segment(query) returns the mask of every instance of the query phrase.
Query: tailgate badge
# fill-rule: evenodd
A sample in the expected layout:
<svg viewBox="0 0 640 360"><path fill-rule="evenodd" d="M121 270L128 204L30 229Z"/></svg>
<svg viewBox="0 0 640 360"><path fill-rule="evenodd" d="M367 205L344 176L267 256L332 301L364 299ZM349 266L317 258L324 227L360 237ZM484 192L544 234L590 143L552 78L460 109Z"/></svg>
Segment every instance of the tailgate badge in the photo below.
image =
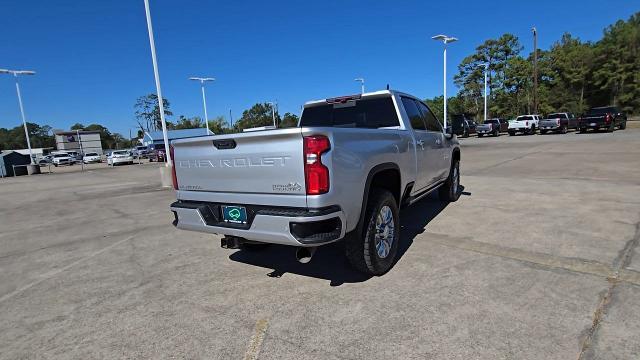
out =
<svg viewBox="0 0 640 360"><path fill-rule="evenodd" d="M296 183L292 182L288 184L273 184L272 187L273 191L282 192L298 192L302 190L302 186L299 183L295 182Z"/></svg>

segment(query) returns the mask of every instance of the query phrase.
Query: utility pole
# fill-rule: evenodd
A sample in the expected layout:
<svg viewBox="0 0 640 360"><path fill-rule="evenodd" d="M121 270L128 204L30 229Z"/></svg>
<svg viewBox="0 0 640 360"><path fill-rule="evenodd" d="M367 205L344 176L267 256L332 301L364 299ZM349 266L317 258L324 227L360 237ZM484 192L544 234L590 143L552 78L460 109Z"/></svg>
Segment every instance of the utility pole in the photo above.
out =
<svg viewBox="0 0 640 360"><path fill-rule="evenodd" d="M534 27L532 27L533 36L534 56L533 63L534 61L533 68L534 85L533 94L533 113L536 114L538 113L538 96L537 92L538 84L537 61L537 29Z"/></svg>
<svg viewBox="0 0 640 360"><path fill-rule="evenodd" d="M202 98L204 111L205 123L207 129L207 133L208 135L210 131L208 122L208 118L206 100L205 91L204 86L205 82L211 81L215 81L215 78L192 77L191 77L188 79L191 80L199 81L201 85Z"/></svg>
<svg viewBox="0 0 640 360"><path fill-rule="evenodd" d="M229 109L230 123L230 127L233 128L233 124L232 109Z"/></svg>
<svg viewBox="0 0 640 360"><path fill-rule="evenodd" d="M161 89L159 73L156 55L155 44L149 6L149 0L144 0L146 18L152 59L153 68L158 101L164 144L165 148L166 166L171 168L172 164L171 153L169 147L169 143L165 118L164 113L164 107Z"/></svg>
<svg viewBox="0 0 640 360"><path fill-rule="evenodd" d="M79 145L80 153L82 157L81 162L81 171L84 171L84 154L81 137L79 130L80 129L76 129L77 140L78 140Z"/></svg>
<svg viewBox="0 0 640 360"><path fill-rule="evenodd" d="M357 78L353 80L361 83L361 94L364 94L365 90L365 79L363 78Z"/></svg>
<svg viewBox="0 0 640 360"><path fill-rule="evenodd" d="M16 90L22 119L27 145L29 151L30 163L31 165L35 165L31 146L30 141L29 134L26 122L26 118L23 105L22 100L18 79L18 75L35 75L35 71L21 70L16 70L0 69L0 74L10 74L14 76L15 80Z"/></svg>

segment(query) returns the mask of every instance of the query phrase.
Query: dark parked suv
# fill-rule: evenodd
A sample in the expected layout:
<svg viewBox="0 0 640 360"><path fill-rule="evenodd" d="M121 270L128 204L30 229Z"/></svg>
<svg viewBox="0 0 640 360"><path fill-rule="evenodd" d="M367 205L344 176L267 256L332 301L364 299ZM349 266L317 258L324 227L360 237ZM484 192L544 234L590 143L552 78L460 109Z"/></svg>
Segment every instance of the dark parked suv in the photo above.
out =
<svg viewBox="0 0 640 360"><path fill-rule="evenodd" d="M477 125L475 121L468 118L463 114L458 115L453 115L452 120L452 125L453 133L459 136L464 137L469 137L470 134L475 134Z"/></svg>

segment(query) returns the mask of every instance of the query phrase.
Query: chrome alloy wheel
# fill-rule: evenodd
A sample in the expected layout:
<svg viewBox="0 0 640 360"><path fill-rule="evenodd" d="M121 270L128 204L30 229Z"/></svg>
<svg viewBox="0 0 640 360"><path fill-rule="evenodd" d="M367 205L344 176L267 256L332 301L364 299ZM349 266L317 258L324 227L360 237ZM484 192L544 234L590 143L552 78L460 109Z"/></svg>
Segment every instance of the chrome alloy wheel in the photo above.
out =
<svg viewBox="0 0 640 360"><path fill-rule="evenodd" d="M375 245L377 254L379 258L383 259L387 257L391 250L395 236L395 225L392 211L390 207L385 205L380 210L377 216L375 228L376 229L375 238Z"/></svg>
<svg viewBox="0 0 640 360"><path fill-rule="evenodd" d="M459 175L459 170L458 166L454 166L453 169L452 179L453 193L456 194L459 190L459 184L460 180Z"/></svg>

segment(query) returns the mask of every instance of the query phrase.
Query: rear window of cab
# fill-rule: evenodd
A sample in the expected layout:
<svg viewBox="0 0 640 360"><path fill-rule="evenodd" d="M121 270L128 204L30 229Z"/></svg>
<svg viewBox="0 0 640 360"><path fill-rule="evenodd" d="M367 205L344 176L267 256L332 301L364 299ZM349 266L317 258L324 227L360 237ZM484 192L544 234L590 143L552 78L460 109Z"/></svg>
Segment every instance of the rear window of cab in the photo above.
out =
<svg viewBox="0 0 640 360"><path fill-rule="evenodd" d="M302 114L300 124L301 127L332 127L355 128L371 128L394 127L399 126L399 122L395 108L391 97L377 97L367 99L367 98L341 103L330 103L312 106L305 108Z"/></svg>

